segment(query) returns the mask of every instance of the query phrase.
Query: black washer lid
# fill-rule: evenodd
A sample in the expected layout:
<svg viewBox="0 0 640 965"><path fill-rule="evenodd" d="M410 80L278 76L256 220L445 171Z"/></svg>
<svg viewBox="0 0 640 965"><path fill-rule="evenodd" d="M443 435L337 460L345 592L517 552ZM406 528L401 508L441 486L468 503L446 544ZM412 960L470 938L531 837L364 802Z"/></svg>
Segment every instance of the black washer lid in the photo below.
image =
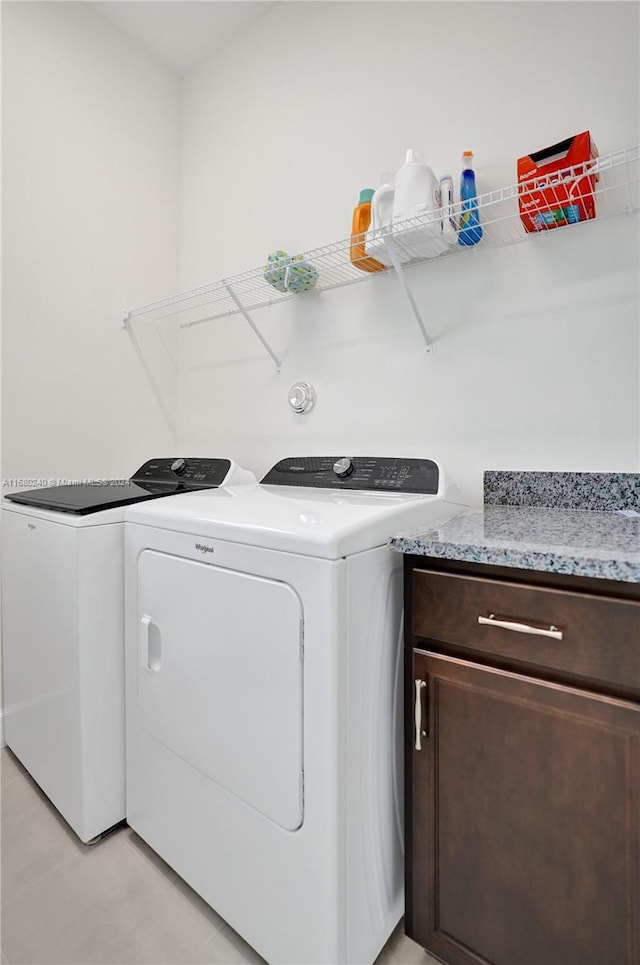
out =
<svg viewBox="0 0 640 965"><path fill-rule="evenodd" d="M231 464L229 460L205 458L178 459L173 457L150 460L141 466L130 480L99 481L18 492L7 494L6 499L19 504L76 515L84 515L177 493L216 487L222 484L228 474Z"/></svg>

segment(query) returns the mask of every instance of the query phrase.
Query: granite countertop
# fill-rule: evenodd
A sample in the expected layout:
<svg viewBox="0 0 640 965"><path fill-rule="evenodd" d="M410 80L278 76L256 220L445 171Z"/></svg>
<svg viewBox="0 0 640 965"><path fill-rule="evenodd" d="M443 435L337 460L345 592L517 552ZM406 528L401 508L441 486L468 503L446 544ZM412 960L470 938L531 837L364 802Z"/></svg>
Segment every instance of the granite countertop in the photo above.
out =
<svg viewBox="0 0 640 965"><path fill-rule="evenodd" d="M437 558L629 582L640 583L640 474L522 473L486 472L483 509L465 512L437 526L401 533L391 540L391 547L399 552Z"/></svg>

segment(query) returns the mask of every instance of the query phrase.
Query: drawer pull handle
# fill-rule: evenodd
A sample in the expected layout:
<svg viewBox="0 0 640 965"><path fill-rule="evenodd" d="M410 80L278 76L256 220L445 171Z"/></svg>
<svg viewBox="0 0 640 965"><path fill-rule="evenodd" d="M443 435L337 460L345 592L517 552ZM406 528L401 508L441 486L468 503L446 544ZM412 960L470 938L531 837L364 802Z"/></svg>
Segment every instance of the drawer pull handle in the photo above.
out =
<svg viewBox="0 0 640 965"><path fill-rule="evenodd" d="M495 614L491 613L488 617L478 616L478 623L482 625L489 625L498 627L517 632L539 635L559 640L563 640L563 632L555 626L551 625L547 628L537 627L511 620L498 618Z"/></svg>
<svg viewBox="0 0 640 965"><path fill-rule="evenodd" d="M422 705L421 692L426 686L426 681L419 679L415 679L415 701L414 710L415 732L415 750L420 751L422 748L421 738L427 736L426 732L422 727Z"/></svg>

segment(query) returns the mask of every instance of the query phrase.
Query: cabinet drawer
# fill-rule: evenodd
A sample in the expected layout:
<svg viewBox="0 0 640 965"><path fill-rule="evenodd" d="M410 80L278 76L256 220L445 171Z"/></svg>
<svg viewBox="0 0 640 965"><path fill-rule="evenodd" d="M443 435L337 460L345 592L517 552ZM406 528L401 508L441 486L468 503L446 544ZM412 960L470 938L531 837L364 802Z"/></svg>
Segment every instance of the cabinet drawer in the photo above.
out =
<svg viewBox="0 0 640 965"><path fill-rule="evenodd" d="M640 691L640 603L537 586L528 586L496 580L414 569L413 633L417 636L497 657L559 671Z"/></svg>

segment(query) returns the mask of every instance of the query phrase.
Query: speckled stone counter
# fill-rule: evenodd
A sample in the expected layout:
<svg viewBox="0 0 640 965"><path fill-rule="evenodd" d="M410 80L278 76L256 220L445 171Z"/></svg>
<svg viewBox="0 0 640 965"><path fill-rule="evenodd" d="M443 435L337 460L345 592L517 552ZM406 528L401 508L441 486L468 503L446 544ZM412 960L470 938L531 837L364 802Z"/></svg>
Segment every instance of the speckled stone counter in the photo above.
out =
<svg viewBox="0 0 640 965"><path fill-rule="evenodd" d="M612 511L635 510L640 513L640 473L618 473L486 471L484 475L484 504L565 509Z"/></svg>
<svg viewBox="0 0 640 965"><path fill-rule="evenodd" d="M526 473L486 472L484 510L466 512L437 527L400 533L390 543L394 550L407 554L629 582L640 583L640 474L574 473Z"/></svg>

